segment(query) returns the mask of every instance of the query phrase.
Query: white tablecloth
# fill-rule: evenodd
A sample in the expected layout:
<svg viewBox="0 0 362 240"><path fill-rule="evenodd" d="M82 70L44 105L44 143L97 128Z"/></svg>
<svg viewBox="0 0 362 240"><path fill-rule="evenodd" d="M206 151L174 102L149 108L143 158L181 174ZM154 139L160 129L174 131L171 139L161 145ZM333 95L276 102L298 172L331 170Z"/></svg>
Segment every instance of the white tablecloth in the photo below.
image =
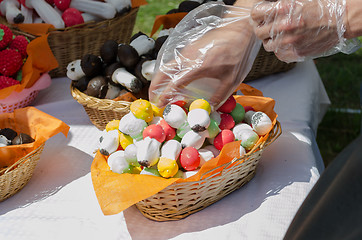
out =
<svg viewBox="0 0 362 240"><path fill-rule="evenodd" d="M53 79L52 86L41 92L34 103L37 108L67 123L71 128L67 139L61 133L48 140L32 178L22 190L10 198L0 203L0 239L22 240L85 239L105 239L109 240L120 239L252 239L282 239L294 215L310 190L318 179L324 167L315 139L316 128L329 103L329 99L313 62L298 63L291 71L250 82L251 85L263 91L264 95L276 99L275 108L284 133L265 150L258 166L255 177L247 184L209 207L182 220L167 222L158 222L147 219L133 206L118 214L104 217L100 209L92 186L90 168L97 145L96 140L100 131L92 125L82 106L70 96L70 80L66 78Z"/></svg>

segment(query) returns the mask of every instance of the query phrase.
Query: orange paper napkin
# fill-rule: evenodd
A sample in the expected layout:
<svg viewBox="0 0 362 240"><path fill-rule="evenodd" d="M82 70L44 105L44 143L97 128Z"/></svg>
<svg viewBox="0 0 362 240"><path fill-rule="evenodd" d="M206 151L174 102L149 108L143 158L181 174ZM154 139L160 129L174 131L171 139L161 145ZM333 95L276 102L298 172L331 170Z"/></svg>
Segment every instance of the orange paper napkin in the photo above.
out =
<svg viewBox="0 0 362 240"><path fill-rule="evenodd" d="M175 13L171 14L161 15L156 16L152 30L150 35L151 37L158 31L161 26L163 26L163 30L164 29L174 28L187 14L187 12L183 12L179 13Z"/></svg>
<svg viewBox="0 0 362 240"><path fill-rule="evenodd" d="M15 145L0 147L0 167L10 166L18 160L37 148L43 144L47 140L51 137L61 132L66 136L67 136L70 127L66 124L60 120L49 115L33 107L27 107L25 108L17 109L11 113L6 113L0 114L0 128L10 128L18 133L25 133L31 136L35 141L29 144Z"/></svg>

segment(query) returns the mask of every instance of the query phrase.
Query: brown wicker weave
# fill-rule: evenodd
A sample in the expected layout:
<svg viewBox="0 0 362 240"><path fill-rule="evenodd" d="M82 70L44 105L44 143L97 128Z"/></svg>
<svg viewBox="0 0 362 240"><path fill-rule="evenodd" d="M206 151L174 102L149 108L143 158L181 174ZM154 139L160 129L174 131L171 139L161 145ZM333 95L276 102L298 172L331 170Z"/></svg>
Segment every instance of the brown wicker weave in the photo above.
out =
<svg viewBox="0 0 362 240"><path fill-rule="evenodd" d="M262 45L259 51L251 69L244 81L245 82L253 80L276 73L285 72L293 68L296 64L295 62L291 63L286 63L278 59L273 52L267 52L264 48Z"/></svg>
<svg viewBox="0 0 362 240"><path fill-rule="evenodd" d="M185 218L191 214L199 211L214 203L230 193L238 189L251 180L255 174L257 165L265 148L281 135L281 127L278 121L271 131L267 140L257 145L249 152L240 159L235 159L231 162L219 166L218 169L222 169L221 172L214 173L215 169L203 175L199 181L176 183L172 184L156 194L148 198L137 203L136 206L141 212L146 217L153 220L160 221L179 220Z"/></svg>
<svg viewBox="0 0 362 240"><path fill-rule="evenodd" d="M74 60L79 59L86 54L92 54L99 55L99 50L105 41L110 40L114 40L120 43L129 43L130 38L131 38L137 15L138 8L133 8L130 12L124 15L116 17L115 18L98 22L90 22L80 25L70 27L63 29L55 29L49 32L48 41L52 51L60 66L50 72L51 77L61 77L66 76L66 68L69 63ZM1 17L0 23L4 24L10 27L15 34L21 34L27 36L31 40L35 38L36 36L23 32L11 25L7 23L5 19Z"/></svg>
<svg viewBox="0 0 362 240"><path fill-rule="evenodd" d="M23 188L28 182L32 176L35 168L42 152L44 148L45 143L36 149L31 152L16 162L11 166L0 170L0 202L12 196Z"/></svg>
<svg viewBox="0 0 362 240"><path fill-rule="evenodd" d="M80 91L76 87L71 86L71 93L74 99L83 106L91 121L99 130L104 130L108 122L116 119L120 119L126 114L130 111L130 106L131 102L125 101L117 101L106 99L100 99L95 97L89 96Z"/></svg>

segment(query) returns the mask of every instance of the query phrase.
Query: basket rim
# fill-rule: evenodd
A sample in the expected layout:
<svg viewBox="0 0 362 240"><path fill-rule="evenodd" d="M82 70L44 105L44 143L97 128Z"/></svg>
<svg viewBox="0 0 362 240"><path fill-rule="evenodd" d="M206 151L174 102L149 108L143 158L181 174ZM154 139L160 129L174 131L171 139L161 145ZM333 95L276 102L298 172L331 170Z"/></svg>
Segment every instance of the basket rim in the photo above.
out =
<svg viewBox="0 0 362 240"><path fill-rule="evenodd" d="M28 160L29 157L33 155L40 150L45 147L45 142L43 143L35 149L27 154L23 157L18 160L10 166L1 170L0 171L0 177L5 175L13 170L18 166L19 166Z"/></svg>
<svg viewBox="0 0 362 240"><path fill-rule="evenodd" d="M128 110L130 105L131 105L131 102L125 101L117 101L109 99L102 99L95 97L90 96L82 92L71 84L70 88L72 97L79 103L84 106L89 108L103 110L109 110L110 108L114 111L121 111ZM98 105L103 105L103 108L102 106Z"/></svg>
<svg viewBox="0 0 362 240"><path fill-rule="evenodd" d="M255 175L256 169L264 149L278 138L282 132L280 123L277 121L270 132L266 140L261 143L246 154L239 158L235 158L231 161L209 170L210 174L204 173L198 181L175 182L153 195L134 204L141 214L147 218L158 222L182 220L192 214L202 210L221 199L232 192L241 187L252 179ZM196 194L193 199L197 203L190 205L181 202L179 206L178 203L178 194L172 194L178 192L178 189L188 189ZM223 180L227 181L231 180L232 184L225 185L225 188L217 189L214 197L208 196L206 197L198 190L208 188L209 184L213 185L213 183L221 184ZM158 204L159 199L168 199L172 202L177 205L176 207L171 204L171 209L166 202ZM241 169L249 169L243 174L239 176ZM232 178L228 178L233 175L234 171L237 171L238 175Z"/></svg>
<svg viewBox="0 0 362 240"><path fill-rule="evenodd" d="M137 13L139 9L139 7L134 7L136 8L133 8L125 14L121 15L117 15L114 17L110 19L104 19L100 21L90 21L86 23L80 24L73 26L62 28L50 28L48 32L50 34L59 34L67 32L73 32L87 29L88 28L95 28L98 26L110 23L121 18L126 18L133 14ZM41 36L39 35L33 34L25 32L20 29L15 25L8 23L4 17L5 16L0 16L5 22L2 24L6 24L7 26L11 26L12 30L16 32L16 33L20 33L30 38L35 38Z"/></svg>

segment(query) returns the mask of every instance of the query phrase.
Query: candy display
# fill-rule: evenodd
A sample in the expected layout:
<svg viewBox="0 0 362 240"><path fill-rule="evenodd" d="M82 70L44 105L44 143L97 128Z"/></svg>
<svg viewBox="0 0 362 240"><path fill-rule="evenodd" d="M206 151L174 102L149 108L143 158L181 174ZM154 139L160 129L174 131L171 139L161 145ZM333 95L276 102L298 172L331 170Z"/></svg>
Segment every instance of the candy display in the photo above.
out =
<svg viewBox="0 0 362 240"><path fill-rule="evenodd" d="M12 129L8 128L2 128L4 129L0 129L0 147L2 147L12 145L19 145L24 144L31 143L35 141L32 137L27 134L23 133L18 133Z"/></svg>
<svg viewBox="0 0 362 240"><path fill-rule="evenodd" d="M80 58L69 62L66 68L66 74L68 78L72 80L72 85L82 92L90 96L102 99L115 99L129 92L135 94L136 98L148 98L144 94L147 90L153 75L155 67L158 52L164 42L167 38L167 33L163 33L162 40L154 39L139 31L131 37L129 44L119 43L113 40L108 40L103 43L99 50L99 54L87 54Z"/></svg>
<svg viewBox="0 0 362 240"><path fill-rule="evenodd" d="M77 0L17 0L3 0L0 4L0 12L10 24L29 23L41 23L43 22L51 24L56 28L62 28L80 24L90 21L97 21L106 19L110 19L129 11L131 8L131 0L117 0L99 1Z"/></svg>
<svg viewBox="0 0 362 240"><path fill-rule="evenodd" d="M22 77L22 67L27 57L26 49L29 42L27 38L23 36L15 36L11 30L11 29L4 25L0 23L0 89L1 89L21 83Z"/></svg>
<svg viewBox="0 0 362 240"><path fill-rule="evenodd" d="M108 123L99 140L99 150L105 157L112 158L109 164L111 171L119 173L135 173L145 174L167 178L186 178L195 174L205 163L218 156L226 144L236 141L241 141L238 149L240 157L244 155L252 149L261 137L270 131L272 126L270 118L264 112L254 111L249 108L248 112L253 113L250 117L252 125L246 123L244 118L245 112L244 107L235 101L233 95L219 108L227 113L217 110L211 113L210 105L204 99L197 99L190 103L182 102L169 103L164 109L153 108L151 103L144 99L139 99L131 103L130 112L119 120L113 120ZM238 120L236 125L233 116ZM118 155L118 160L112 159Z"/></svg>

